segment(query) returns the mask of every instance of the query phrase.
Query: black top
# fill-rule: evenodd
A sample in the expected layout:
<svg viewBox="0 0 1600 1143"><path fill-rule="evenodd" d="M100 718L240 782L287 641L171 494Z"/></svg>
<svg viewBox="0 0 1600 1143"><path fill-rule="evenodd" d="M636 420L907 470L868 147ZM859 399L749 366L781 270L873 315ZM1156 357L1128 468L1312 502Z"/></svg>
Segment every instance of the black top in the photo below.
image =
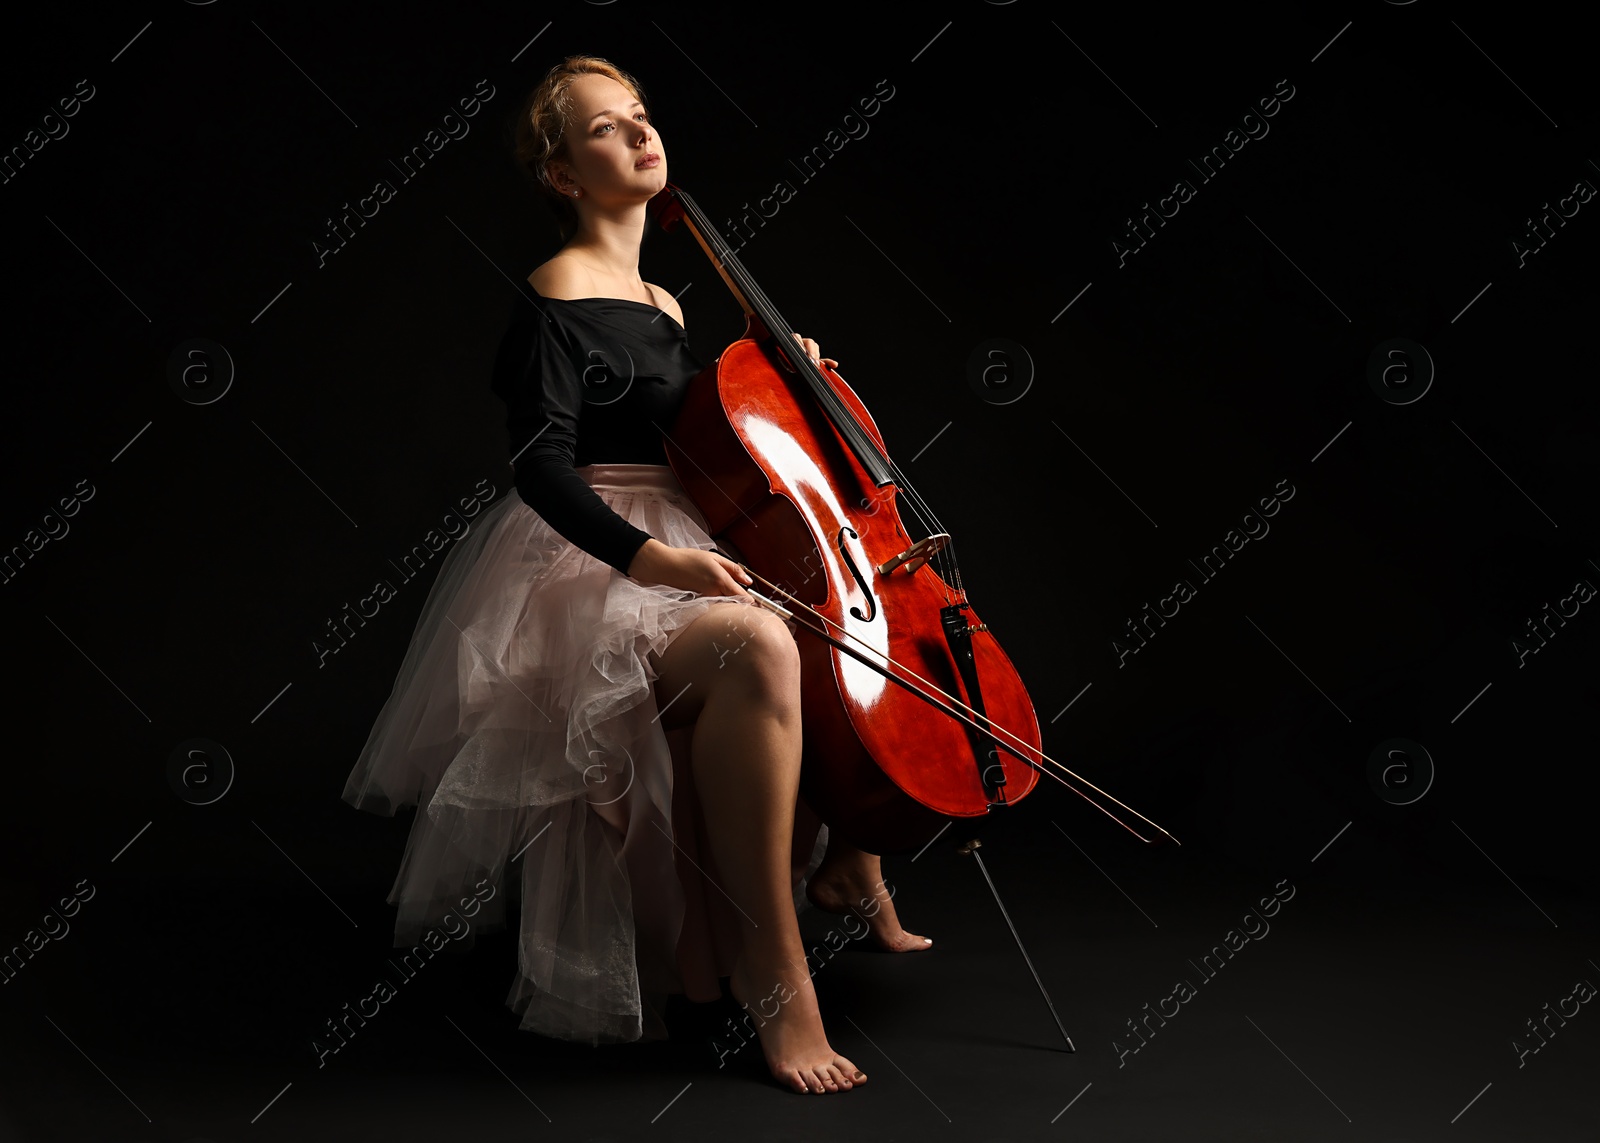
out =
<svg viewBox="0 0 1600 1143"><path fill-rule="evenodd" d="M496 357L491 387L508 407L507 427L517 490L522 500L569 542L624 574L637 551L651 535L617 514L574 469L578 466L600 463L667 464L661 432L671 429L690 381L703 367L689 349L685 329L657 306L642 302L612 298L555 299L543 297L524 279Z"/></svg>

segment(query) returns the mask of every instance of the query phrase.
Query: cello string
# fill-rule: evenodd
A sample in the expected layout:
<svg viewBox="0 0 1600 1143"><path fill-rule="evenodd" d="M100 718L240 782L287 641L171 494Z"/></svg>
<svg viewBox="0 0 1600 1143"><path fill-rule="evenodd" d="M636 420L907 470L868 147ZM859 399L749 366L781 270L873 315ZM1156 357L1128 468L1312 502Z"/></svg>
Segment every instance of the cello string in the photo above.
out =
<svg viewBox="0 0 1600 1143"><path fill-rule="evenodd" d="M964 602L964 594L959 585L959 569L954 555L955 539L953 534L942 550L934 556L939 561L940 577L944 584L947 602L952 591ZM895 474L897 485L911 497L913 510L921 514L919 505L925 508L932 525L924 523L929 532L950 535L916 490L894 462L890 460L890 469Z"/></svg>
<svg viewBox="0 0 1600 1143"><path fill-rule="evenodd" d="M947 532L930 506L927 506L920 494L893 460L889 458L889 466L896 478L897 486L911 497L916 505L926 512L933 530L940 532Z"/></svg>
<svg viewBox="0 0 1600 1143"><path fill-rule="evenodd" d="M1050 764L1127 810L1170 838L1170 834L1156 823L1064 765L983 714L976 711L958 698L949 694L899 662L868 644L812 607L796 599L778 585L741 563L741 567L783 596L797 610L804 611L830 627L838 628L845 636L867 648L871 653L894 667L896 672L901 672L915 679L935 695L948 701L953 710L939 705L949 713L990 734L998 732ZM926 695L919 687L914 687L901 676L880 667L874 667L882 674ZM960 715L957 711L964 711L983 721L988 726L982 726ZM808 629L830 642L835 642L831 637L807 624Z"/></svg>
<svg viewBox="0 0 1600 1143"><path fill-rule="evenodd" d="M965 592L961 582L959 567L954 551L956 541L953 534L944 549L949 553L949 559L940 565L947 571L941 575L950 591L954 591L956 597L965 602ZM898 483L909 491L917 504L924 503L920 495L892 458L889 463ZM938 532L949 534L930 507L927 510Z"/></svg>

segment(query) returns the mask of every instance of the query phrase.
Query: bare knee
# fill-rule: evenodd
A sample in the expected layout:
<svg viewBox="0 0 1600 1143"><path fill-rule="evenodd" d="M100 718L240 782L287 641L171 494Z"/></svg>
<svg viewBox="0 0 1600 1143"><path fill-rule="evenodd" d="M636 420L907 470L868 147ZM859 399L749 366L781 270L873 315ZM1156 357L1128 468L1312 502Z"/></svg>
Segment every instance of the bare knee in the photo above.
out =
<svg viewBox="0 0 1600 1143"><path fill-rule="evenodd" d="M683 631L657 664L656 690L663 726L669 729L692 724L710 697L719 693L728 701L775 710L784 716L799 717L799 654L792 632L777 615L760 607L732 602L715 604Z"/></svg>
<svg viewBox="0 0 1600 1143"><path fill-rule="evenodd" d="M800 692L800 657L793 633L781 618L766 609L746 608L747 614L735 618L726 644L719 641L711 684L712 692L724 691L742 702L759 704L784 714L798 716Z"/></svg>

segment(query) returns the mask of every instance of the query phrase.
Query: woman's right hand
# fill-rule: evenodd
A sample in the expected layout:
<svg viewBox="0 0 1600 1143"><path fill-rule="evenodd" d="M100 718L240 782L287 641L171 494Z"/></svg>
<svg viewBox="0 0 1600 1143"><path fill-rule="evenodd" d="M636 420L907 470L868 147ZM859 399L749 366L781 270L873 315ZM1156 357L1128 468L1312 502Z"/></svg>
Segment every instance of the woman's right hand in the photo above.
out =
<svg viewBox="0 0 1600 1143"><path fill-rule="evenodd" d="M652 583L690 591L700 595L748 596L741 585L753 583L752 578L734 561L715 552L693 547L673 547L651 537L643 544L629 565L628 576L642 583Z"/></svg>

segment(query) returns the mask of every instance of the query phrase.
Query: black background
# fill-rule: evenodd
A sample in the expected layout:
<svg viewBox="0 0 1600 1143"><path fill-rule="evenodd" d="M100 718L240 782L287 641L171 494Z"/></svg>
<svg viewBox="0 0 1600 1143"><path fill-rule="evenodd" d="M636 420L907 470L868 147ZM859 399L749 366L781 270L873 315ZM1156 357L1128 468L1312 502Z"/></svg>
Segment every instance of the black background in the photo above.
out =
<svg viewBox="0 0 1600 1143"><path fill-rule="evenodd" d="M15 950L77 884L95 895L4 984L5 1126L19 1139L242 1139L468 1133L609 1140L651 1130L693 1137L1217 1138L1594 1138L1597 1017L1582 1007L1536 1055L1524 1022L1599 975L1589 779L1597 603L1585 603L1524 656L1527 621L1600 583L1593 500L1597 477L1592 200L1535 241L1527 224L1600 175L1585 39L1556 11L1394 5L1067 11L1029 3L926 6L355 5L306 7L220 1L10 13L0 147L17 147L85 77L95 94L0 190L10 288L4 548L10 771L0 945ZM427 594L419 579L321 665L313 641L482 479L509 488L502 410L486 379L515 283L558 247L553 218L509 160L510 115L548 66L578 51L609 57L642 81L676 181L719 223L787 178L797 190L739 254L793 327L817 339L870 409L899 465L957 540L966 590L1030 688L1050 754L1169 829L1184 845L1148 849L1052 781L999 820L952 830L923 856L884 859L903 921L937 946L911 959L849 952L816 981L830 1035L875 1081L841 1097L797 1104L750 1067L726 1071L694 1040L593 1051L519 1035L501 1002L514 948L490 942L414 985L320 1069L310 1039L383 969L394 913L383 901L410 822L359 815L338 798ZM692 346L707 361L741 332L743 316L687 233L650 233L643 275L680 295ZM1126 1025L1276 884L1296 889L1271 926L1136 1054ZM483 81L494 90L476 117L322 266L312 242ZM204 404L169 381L179 348L199 337L227 348L232 386ZM1078 1050L1068 1056L980 872L949 843L979 835L986 867ZM793 168L886 80L894 94L809 181ZM1294 491L1212 582L1192 570L1260 501ZM195 737L226 749L206 793L175 792L171 754ZM1290 86L1294 93L1208 182L1190 165ZM1181 178L1198 192L1124 260L1113 244ZM1124 625L1182 578L1199 590L1135 653ZM1015 341L1031 359L986 392L969 380L979 345ZM1420 744L1410 786L1374 787L1372 752L1396 737ZM1369 381L1378 346L1399 337L1413 348L1385 398ZM33 553L63 497L94 493Z"/></svg>

